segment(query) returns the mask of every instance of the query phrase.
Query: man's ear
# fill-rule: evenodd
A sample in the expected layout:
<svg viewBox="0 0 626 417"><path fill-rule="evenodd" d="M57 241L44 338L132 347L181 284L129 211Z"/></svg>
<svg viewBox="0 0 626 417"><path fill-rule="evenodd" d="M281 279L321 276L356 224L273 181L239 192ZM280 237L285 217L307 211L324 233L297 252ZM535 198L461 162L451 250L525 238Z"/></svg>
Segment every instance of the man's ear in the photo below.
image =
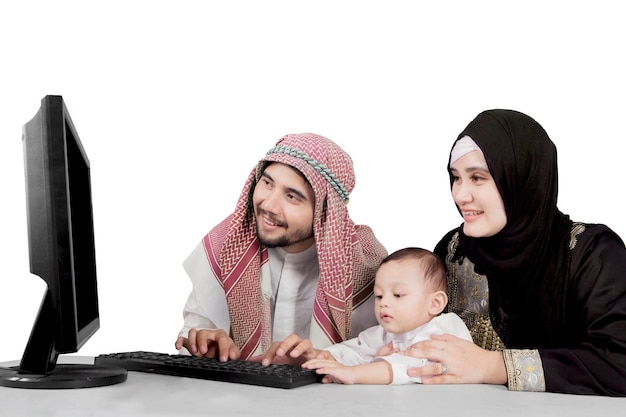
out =
<svg viewBox="0 0 626 417"><path fill-rule="evenodd" d="M443 311L446 306L448 302L448 297L446 292L439 290L432 294L431 297L429 312L432 316L437 316Z"/></svg>

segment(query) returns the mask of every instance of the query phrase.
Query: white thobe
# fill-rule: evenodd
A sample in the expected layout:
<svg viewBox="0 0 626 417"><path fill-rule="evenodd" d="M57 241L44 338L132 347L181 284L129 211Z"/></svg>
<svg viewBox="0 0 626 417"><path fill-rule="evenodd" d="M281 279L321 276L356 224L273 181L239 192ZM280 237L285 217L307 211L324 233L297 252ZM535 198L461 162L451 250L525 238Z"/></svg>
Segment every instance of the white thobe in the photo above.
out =
<svg viewBox="0 0 626 417"><path fill-rule="evenodd" d="M301 253L287 253L281 248L268 248L269 261L261 267L261 288L262 296L270 299L272 315L272 341L281 341L294 332L301 337L310 339L315 348L322 349L333 344L313 318L313 308L319 276L319 268L315 244ZM183 309L184 325L178 335L187 337L189 329L223 329L227 331L230 327L230 318L224 290L211 270L202 241L182 264L192 282L192 290ZM352 314L352 334L356 334L376 324L374 313L374 297L370 295L367 300L355 308ZM254 354L261 354L260 347ZM188 353L183 348L180 353Z"/></svg>

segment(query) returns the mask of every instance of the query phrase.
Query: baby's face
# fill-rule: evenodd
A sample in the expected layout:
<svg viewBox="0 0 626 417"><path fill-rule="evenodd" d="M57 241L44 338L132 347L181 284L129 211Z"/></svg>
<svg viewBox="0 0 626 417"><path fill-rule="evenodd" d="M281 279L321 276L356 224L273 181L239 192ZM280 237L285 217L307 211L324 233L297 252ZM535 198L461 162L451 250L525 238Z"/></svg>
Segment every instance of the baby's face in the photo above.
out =
<svg viewBox="0 0 626 417"><path fill-rule="evenodd" d="M403 333L414 329L428 322L431 318L429 311L434 291L424 280L421 266L418 261L412 260L389 261L380 267L376 275L374 291L375 301L375 313L379 324L387 331L393 333Z"/></svg>

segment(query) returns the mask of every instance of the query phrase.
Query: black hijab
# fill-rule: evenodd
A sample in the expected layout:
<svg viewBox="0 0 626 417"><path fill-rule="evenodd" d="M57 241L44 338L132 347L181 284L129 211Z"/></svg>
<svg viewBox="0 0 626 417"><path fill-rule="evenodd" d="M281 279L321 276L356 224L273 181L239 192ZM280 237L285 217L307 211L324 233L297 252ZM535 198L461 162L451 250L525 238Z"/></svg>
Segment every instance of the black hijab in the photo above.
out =
<svg viewBox="0 0 626 417"><path fill-rule="evenodd" d="M489 285L490 308L492 324L507 347L547 347L564 336L565 295L569 268L569 254L568 245L571 228L570 218L557 209L558 180L556 148L543 128L531 117L516 111L499 109L481 112L456 139L468 135L480 147L503 201L508 222L499 233L491 237L475 238L465 235L460 227L460 246L462 253L474 263L476 272L487 275Z"/></svg>

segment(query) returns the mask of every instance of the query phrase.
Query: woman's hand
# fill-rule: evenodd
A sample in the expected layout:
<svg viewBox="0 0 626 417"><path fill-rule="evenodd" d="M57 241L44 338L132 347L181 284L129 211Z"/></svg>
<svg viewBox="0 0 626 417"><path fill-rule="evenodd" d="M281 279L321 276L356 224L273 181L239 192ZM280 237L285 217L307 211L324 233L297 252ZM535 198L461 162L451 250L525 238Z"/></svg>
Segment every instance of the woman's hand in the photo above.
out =
<svg viewBox="0 0 626 417"><path fill-rule="evenodd" d="M480 348L471 342L448 334L443 335L433 335L431 340L419 342L409 347L404 353L406 355L426 359L434 363L422 367L409 369L407 374L411 377L421 377L423 384L474 383L507 384L507 375L502 352L498 351L490 351Z"/></svg>

